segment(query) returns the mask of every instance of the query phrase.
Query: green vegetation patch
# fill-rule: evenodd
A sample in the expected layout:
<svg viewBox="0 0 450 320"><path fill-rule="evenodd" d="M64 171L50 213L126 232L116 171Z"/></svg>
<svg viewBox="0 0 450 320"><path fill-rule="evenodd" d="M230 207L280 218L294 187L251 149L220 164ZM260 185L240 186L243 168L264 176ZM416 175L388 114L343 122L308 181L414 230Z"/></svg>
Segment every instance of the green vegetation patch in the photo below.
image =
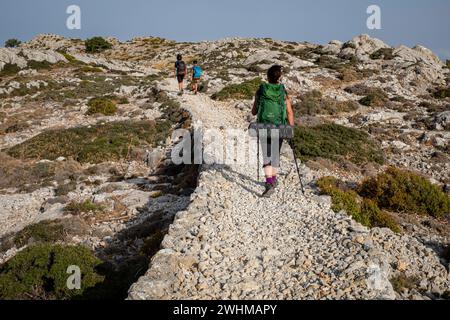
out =
<svg viewBox="0 0 450 320"><path fill-rule="evenodd" d="M79 215L84 213L95 212L93 213L99 212L103 212L105 209L102 205L96 204L91 201L90 199L80 202L72 202L67 205L64 210L66 214Z"/></svg>
<svg viewBox="0 0 450 320"><path fill-rule="evenodd" d="M104 71L102 69L98 67L88 66L84 66L79 69L80 72L89 73L100 73Z"/></svg>
<svg viewBox="0 0 450 320"><path fill-rule="evenodd" d="M324 97L321 92L317 90L314 90L309 92L302 95L300 101L294 105L294 109L296 113L303 115L334 115L346 112L356 111L359 107L358 103L351 101L338 101L330 98Z"/></svg>
<svg viewBox="0 0 450 320"><path fill-rule="evenodd" d="M381 60L379 59L386 60L391 60L395 58L394 52L393 54L394 49L390 48L381 48L371 54L370 57L373 60Z"/></svg>
<svg viewBox="0 0 450 320"><path fill-rule="evenodd" d="M65 236L64 227L59 221L43 221L36 224L31 225L26 227L16 234L14 238L14 243L18 249L31 243L51 243L64 240Z"/></svg>
<svg viewBox="0 0 450 320"><path fill-rule="evenodd" d="M3 68L0 72L0 77L7 76L15 75L16 74L21 70L19 66L15 64L6 63L3 67Z"/></svg>
<svg viewBox="0 0 450 320"><path fill-rule="evenodd" d="M116 161L122 159L127 158L133 148L146 147L159 145L164 143L171 130L171 121L125 121L123 122L115 122L104 124L100 124L89 127L81 127L66 129L59 129L46 131L31 139L11 148L6 151L12 157L24 159L45 159L54 160L61 156L68 158L72 157L75 160L81 163L99 163L109 161Z"/></svg>
<svg viewBox="0 0 450 320"><path fill-rule="evenodd" d="M21 40L20 42L19 40L14 38L15 39L9 39L6 41L5 42L5 47L8 48L13 48L17 47L21 44Z"/></svg>
<svg viewBox="0 0 450 320"><path fill-rule="evenodd" d="M389 103L389 99L388 96L384 90L380 88L370 88L368 92L367 91L366 96L359 101L362 105L370 107L382 107Z"/></svg>
<svg viewBox="0 0 450 320"><path fill-rule="evenodd" d="M106 98L93 98L88 102L88 106L89 108L86 114L88 115L101 114L108 116L111 116L117 113L117 107L114 102Z"/></svg>
<svg viewBox="0 0 450 320"><path fill-rule="evenodd" d="M314 127L296 127L293 141L296 154L298 158L304 161L317 158L323 158L337 161L343 159L348 160L356 164L362 164L370 162L374 162L380 164L384 163L383 153L380 149L367 133L356 129L350 128L335 124L325 124Z"/></svg>
<svg viewBox="0 0 450 320"><path fill-rule="evenodd" d="M48 70L52 68L53 64L47 61L43 61L29 60L28 63L28 67L32 69L39 70Z"/></svg>
<svg viewBox="0 0 450 320"><path fill-rule="evenodd" d="M112 49L112 44L105 40L104 38L100 37L92 37L94 38L87 39L85 42L85 48L87 53L98 53L108 49Z"/></svg>
<svg viewBox="0 0 450 320"><path fill-rule="evenodd" d="M10 260L0 267L0 299L7 300L62 300L75 298L81 295L90 288L93 288L104 280L104 277L99 275L95 269L102 263L87 248L80 246L63 246L57 245L43 244L26 248ZM69 266L76 266L80 268L82 277L81 288L72 290L68 288L67 283L68 277L71 275L67 273Z"/></svg>
<svg viewBox="0 0 450 320"><path fill-rule="evenodd" d="M325 177L318 180L317 184L323 194L331 196L332 200L332 210L336 212L345 211L356 221L363 225L371 228L375 227L388 228L395 232L400 232L400 228L392 217L387 213L381 210L376 203L368 199L363 199L353 190L347 187L340 181L332 177Z"/></svg>
<svg viewBox="0 0 450 320"><path fill-rule="evenodd" d="M438 88L434 91L433 96L437 99L443 99L450 98L450 87L445 87L447 88Z"/></svg>
<svg viewBox="0 0 450 320"><path fill-rule="evenodd" d="M40 188L52 186L52 184L55 180L62 185L64 180L71 180L72 184L80 174L81 168L79 164L73 161L55 162L36 162L20 161L9 156L4 153L0 153L0 189L11 188L17 188L17 192L32 192ZM57 193L63 193L62 188L58 187Z"/></svg>
<svg viewBox="0 0 450 320"><path fill-rule="evenodd" d="M407 276L403 273L400 274L390 279L391 285L392 283L393 288L397 293L401 293L405 289L411 290L415 288L419 285L419 280L417 277Z"/></svg>
<svg viewBox="0 0 450 320"><path fill-rule="evenodd" d="M423 177L408 171L404 171L391 167L386 172L381 174L376 177L370 178L363 182L358 191L361 196L373 200L380 208L392 211L408 213L412 214L429 215L438 218L450 213L450 199L438 186L434 185L428 180Z"/></svg>
<svg viewBox="0 0 450 320"><path fill-rule="evenodd" d="M216 93L212 96L212 99L222 101L232 99L240 100L242 99L249 100L253 98L262 83L262 78L254 78L256 79L249 80L239 84L234 84L224 87L220 92Z"/></svg>

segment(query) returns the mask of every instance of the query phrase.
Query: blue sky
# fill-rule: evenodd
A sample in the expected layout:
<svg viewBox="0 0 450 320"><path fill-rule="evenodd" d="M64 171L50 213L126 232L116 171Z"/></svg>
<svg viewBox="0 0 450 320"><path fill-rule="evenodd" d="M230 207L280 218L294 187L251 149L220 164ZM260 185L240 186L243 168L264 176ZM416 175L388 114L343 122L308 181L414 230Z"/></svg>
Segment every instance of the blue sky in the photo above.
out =
<svg viewBox="0 0 450 320"><path fill-rule="evenodd" d="M334 39L346 41L358 34L366 33L379 38L391 45L404 44L410 46L421 44L431 49L443 59L450 58L450 0L274 0L128 0L0 0L0 46L6 39L13 38L28 40L40 33L54 33L73 38L85 38L97 35L117 37L122 40L128 40L135 36L153 35L180 41L189 41L210 40L233 36L250 37L271 37L277 39L318 43L326 43ZM66 9L70 4L80 5L82 12L82 30L67 30L66 25ZM366 23L367 17L366 10L370 4L380 5L382 12L382 30L367 30Z"/></svg>

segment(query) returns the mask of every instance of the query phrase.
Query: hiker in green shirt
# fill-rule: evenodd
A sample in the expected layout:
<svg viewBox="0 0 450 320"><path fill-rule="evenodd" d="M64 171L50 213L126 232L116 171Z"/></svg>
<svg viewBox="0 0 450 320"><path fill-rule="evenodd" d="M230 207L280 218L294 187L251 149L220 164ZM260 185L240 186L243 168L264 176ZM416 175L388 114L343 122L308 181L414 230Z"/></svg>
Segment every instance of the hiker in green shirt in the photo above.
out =
<svg viewBox="0 0 450 320"><path fill-rule="evenodd" d="M288 124L294 126L294 114L291 101L285 87L281 82L282 74L282 66L275 65L270 68L267 73L268 79L268 83L263 83L258 90L255 97L255 102L251 113L257 117L257 122L263 124L284 125ZM261 143L263 154L263 166L266 179L265 186L265 190L262 196L267 197L273 194L277 184L277 172L280 165L280 155L283 139L271 137L269 133L268 138L262 136Z"/></svg>

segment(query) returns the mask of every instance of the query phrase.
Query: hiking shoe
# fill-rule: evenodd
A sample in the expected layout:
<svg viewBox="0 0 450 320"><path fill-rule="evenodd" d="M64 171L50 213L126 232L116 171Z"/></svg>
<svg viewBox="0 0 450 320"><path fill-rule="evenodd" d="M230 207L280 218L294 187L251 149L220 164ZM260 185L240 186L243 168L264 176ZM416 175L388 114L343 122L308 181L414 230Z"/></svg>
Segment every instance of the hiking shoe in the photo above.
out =
<svg viewBox="0 0 450 320"><path fill-rule="evenodd" d="M262 197L268 198L269 197L275 192L275 186L273 184L267 183L265 185L265 190L262 195Z"/></svg>

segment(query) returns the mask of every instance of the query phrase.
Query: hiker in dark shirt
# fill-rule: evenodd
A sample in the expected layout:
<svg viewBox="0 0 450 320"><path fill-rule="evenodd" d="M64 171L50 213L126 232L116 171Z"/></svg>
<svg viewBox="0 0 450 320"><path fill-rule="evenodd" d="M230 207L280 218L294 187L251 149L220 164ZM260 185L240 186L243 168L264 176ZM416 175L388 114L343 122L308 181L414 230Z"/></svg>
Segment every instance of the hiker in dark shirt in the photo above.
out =
<svg viewBox="0 0 450 320"><path fill-rule="evenodd" d="M175 64L175 75L178 81L180 94L183 94L184 92L184 79L187 73L187 66L185 62L183 61L182 56L183 55L177 55L177 60Z"/></svg>
<svg viewBox="0 0 450 320"><path fill-rule="evenodd" d="M285 87L281 82L282 74L282 67L277 65L272 67L268 70L268 83L263 83L257 92L255 98L255 102L251 113L258 116L257 122L263 124L284 125L288 124L294 126L294 114L291 101ZM266 178L265 189L263 196L268 197L273 194L277 184L277 172L280 165L280 153L283 141L282 139L273 138L269 135L268 137L262 137L261 142L263 154L263 166Z"/></svg>

